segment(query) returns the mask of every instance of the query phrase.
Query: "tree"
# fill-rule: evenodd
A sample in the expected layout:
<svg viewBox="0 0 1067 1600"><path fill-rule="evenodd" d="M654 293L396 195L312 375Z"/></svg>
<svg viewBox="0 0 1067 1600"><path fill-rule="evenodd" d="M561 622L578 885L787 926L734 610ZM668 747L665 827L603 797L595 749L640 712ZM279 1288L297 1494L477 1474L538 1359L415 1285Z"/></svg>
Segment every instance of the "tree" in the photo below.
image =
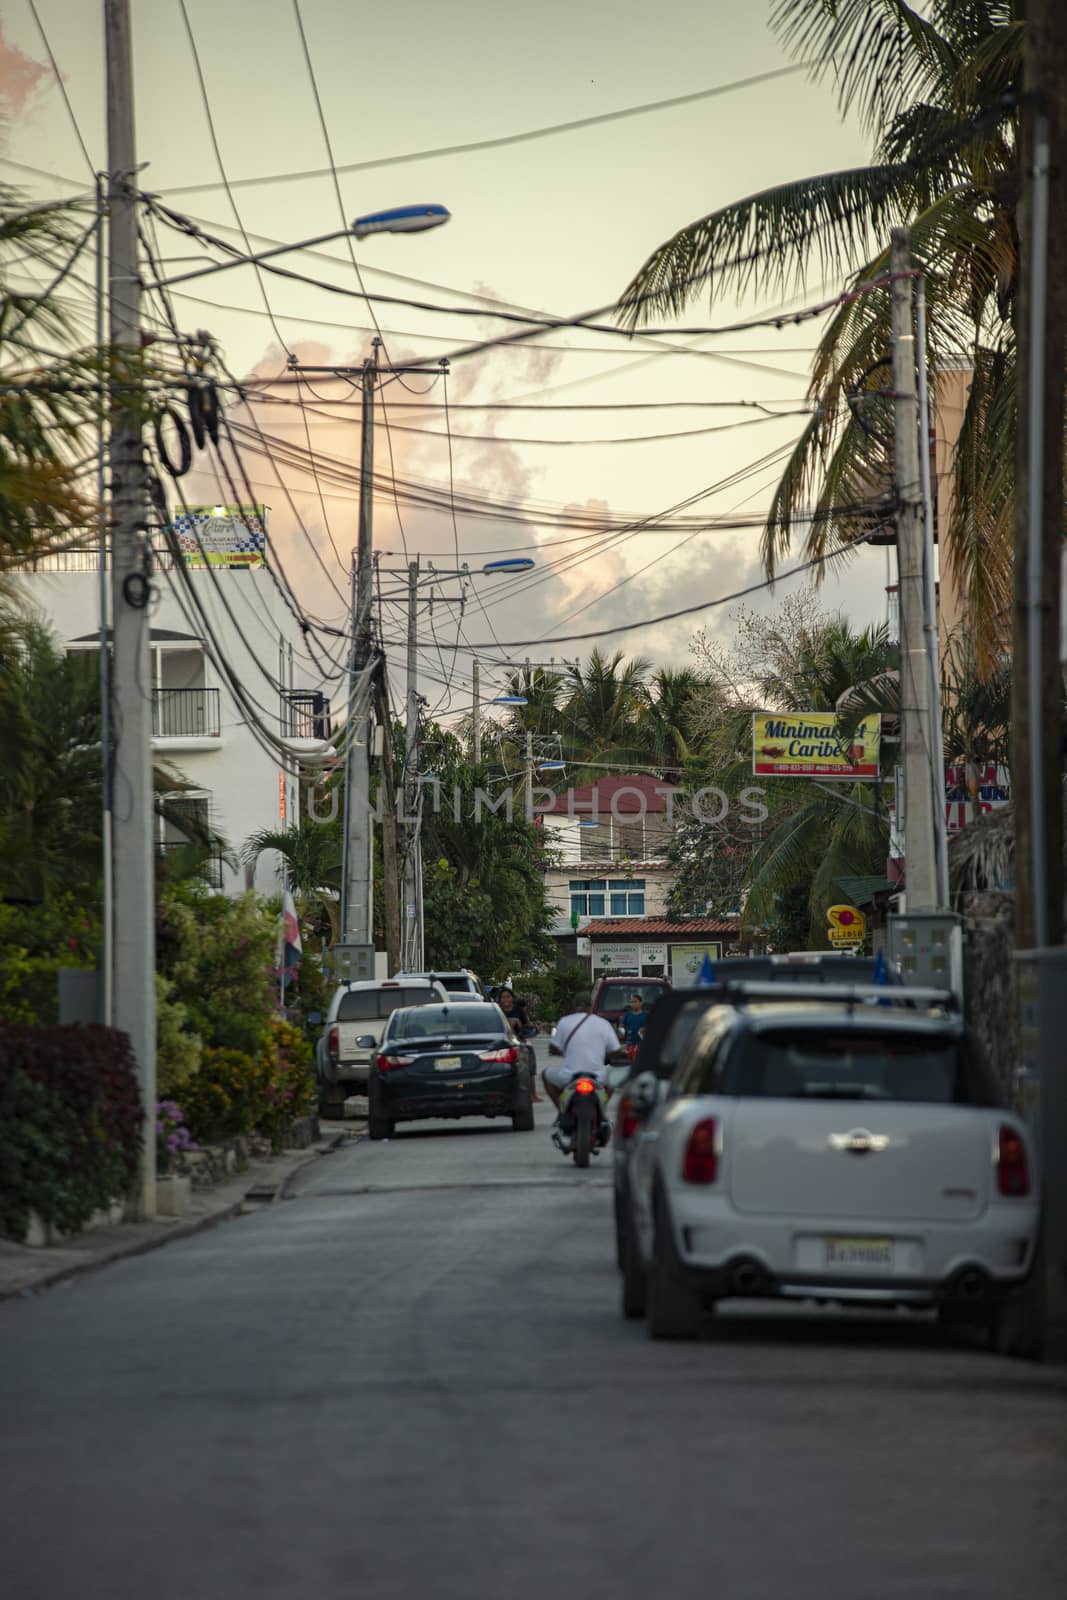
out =
<svg viewBox="0 0 1067 1600"><path fill-rule="evenodd" d="M698 721L701 710L700 704L706 685L700 674L689 668L678 669L660 668L653 674L648 686L648 697L639 717L637 731L646 761L665 777L676 780L697 752L699 742Z"/></svg>
<svg viewBox="0 0 1067 1600"><path fill-rule="evenodd" d="M651 254L624 293L619 308L629 325L684 308L706 287L713 300L748 289L779 295L803 287L810 275L840 280L851 293L830 316L816 353L809 394L815 409L786 466L765 524L763 550L769 575L800 532L811 559L863 536L890 516L891 441L883 367L889 348L889 288L864 288L887 271L889 229L907 223L914 257L926 280L931 370L969 353L974 371L956 459L953 514L943 537L960 592L982 645L979 664L987 671L1010 592L1015 360L1011 318L1018 274L1016 139L1021 71L1021 24L1015 0L930 0L925 16L903 0L778 0L771 25L816 80L833 75L843 113L855 106L876 144L872 164L786 183L721 208L686 226Z"/></svg>
<svg viewBox="0 0 1067 1600"><path fill-rule="evenodd" d="M638 729L640 720L648 705L648 695L644 679L652 664L641 656L626 661L621 650L609 658L595 647L586 663L569 668L566 678L566 697L561 712L562 732L567 753L578 762L625 764L641 762L642 750Z"/></svg>
<svg viewBox="0 0 1067 1600"><path fill-rule="evenodd" d="M318 821L303 817L299 822L280 830L263 829L249 837L241 851L245 862L255 863L264 851L276 851L285 861L291 889L310 906L317 907L328 923L331 945L340 941L340 901L342 881L343 841L340 820Z"/></svg>
<svg viewBox="0 0 1067 1600"><path fill-rule="evenodd" d="M757 710L831 711L859 685L884 683L897 658L885 626L853 631L842 616L819 611L806 596L797 596L768 617L741 611L732 650L699 635L695 648L699 665L716 691L703 719L710 778L730 799L730 809L721 823L685 823L675 843L679 874L671 909L696 910L708 904L721 914L741 908L744 922L776 944L786 924L796 942L796 897L803 890L808 910L804 943L822 944L825 908L837 899L836 878L884 872L889 826L877 784L778 778L761 782L767 816L747 826L740 792L751 784L751 716Z"/></svg>

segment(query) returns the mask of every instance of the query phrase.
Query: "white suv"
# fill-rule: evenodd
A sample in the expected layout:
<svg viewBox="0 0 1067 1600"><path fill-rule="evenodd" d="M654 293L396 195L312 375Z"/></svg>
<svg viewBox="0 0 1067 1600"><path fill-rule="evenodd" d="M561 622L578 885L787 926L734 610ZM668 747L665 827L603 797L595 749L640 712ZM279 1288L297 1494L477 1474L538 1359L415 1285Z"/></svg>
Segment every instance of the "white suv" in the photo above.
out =
<svg viewBox="0 0 1067 1600"><path fill-rule="evenodd" d="M484 989L479 978L469 969L457 969L446 971L427 971L419 973L404 972L396 974L392 981L406 983L417 978L437 982L443 986L447 993L468 995L476 999L485 999Z"/></svg>
<svg viewBox="0 0 1067 1600"><path fill-rule="evenodd" d="M342 1117L347 1097L367 1094L370 1064L389 1017L398 1008L424 1005L448 999L444 985L428 977L404 975L388 981L358 981L340 985L333 995L326 1016L324 1030L316 1048L316 1072L319 1088L319 1111L322 1116Z"/></svg>

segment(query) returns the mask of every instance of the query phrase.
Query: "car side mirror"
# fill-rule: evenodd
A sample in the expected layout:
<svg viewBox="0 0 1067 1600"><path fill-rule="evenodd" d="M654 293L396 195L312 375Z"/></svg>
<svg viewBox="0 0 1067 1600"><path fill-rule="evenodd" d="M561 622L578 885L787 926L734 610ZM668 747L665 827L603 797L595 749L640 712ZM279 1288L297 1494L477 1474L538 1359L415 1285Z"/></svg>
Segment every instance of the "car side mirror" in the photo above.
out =
<svg viewBox="0 0 1067 1600"><path fill-rule="evenodd" d="M629 1060L624 1064L609 1065L606 1075L606 1082L609 1089L614 1092L620 1089L628 1081L631 1071Z"/></svg>
<svg viewBox="0 0 1067 1600"><path fill-rule="evenodd" d="M647 1117L657 1108L663 1097L661 1093L661 1081L652 1073L647 1071L638 1075L631 1084L630 1097L633 1109L640 1116Z"/></svg>
<svg viewBox="0 0 1067 1600"><path fill-rule="evenodd" d="M375 1048L378 1042L374 1036L370 1035L364 1035L358 1037L356 1041L356 1048L361 1049L371 1049Z"/></svg>

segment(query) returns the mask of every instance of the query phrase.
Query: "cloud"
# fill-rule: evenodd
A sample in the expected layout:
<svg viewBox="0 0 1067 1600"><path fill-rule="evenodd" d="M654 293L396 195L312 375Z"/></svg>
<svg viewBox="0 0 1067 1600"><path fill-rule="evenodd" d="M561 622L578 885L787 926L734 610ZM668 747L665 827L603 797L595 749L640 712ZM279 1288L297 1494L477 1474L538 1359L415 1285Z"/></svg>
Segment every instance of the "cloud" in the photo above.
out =
<svg viewBox="0 0 1067 1600"><path fill-rule="evenodd" d="M43 82L49 84L55 80L50 66L37 62L6 41L3 34L3 26L0 22L0 106L5 114L18 116L24 114L30 101Z"/></svg>

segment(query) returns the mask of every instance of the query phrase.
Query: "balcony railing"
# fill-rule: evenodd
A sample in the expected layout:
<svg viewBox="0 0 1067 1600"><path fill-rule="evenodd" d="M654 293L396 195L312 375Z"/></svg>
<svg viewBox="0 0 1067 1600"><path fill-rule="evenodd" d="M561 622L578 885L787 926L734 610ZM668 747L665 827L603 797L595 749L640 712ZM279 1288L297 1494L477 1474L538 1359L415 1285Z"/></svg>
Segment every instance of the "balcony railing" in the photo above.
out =
<svg viewBox="0 0 1067 1600"><path fill-rule="evenodd" d="M331 717L329 701L320 691L290 691L287 697L287 737L325 740L331 738Z"/></svg>
<svg viewBox="0 0 1067 1600"><path fill-rule="evenodd" d="M192 688L188 689L156 689L153 694L153 735L158 738L205 737L217 738L221 736L219 693L218 688Z"/></svg>

